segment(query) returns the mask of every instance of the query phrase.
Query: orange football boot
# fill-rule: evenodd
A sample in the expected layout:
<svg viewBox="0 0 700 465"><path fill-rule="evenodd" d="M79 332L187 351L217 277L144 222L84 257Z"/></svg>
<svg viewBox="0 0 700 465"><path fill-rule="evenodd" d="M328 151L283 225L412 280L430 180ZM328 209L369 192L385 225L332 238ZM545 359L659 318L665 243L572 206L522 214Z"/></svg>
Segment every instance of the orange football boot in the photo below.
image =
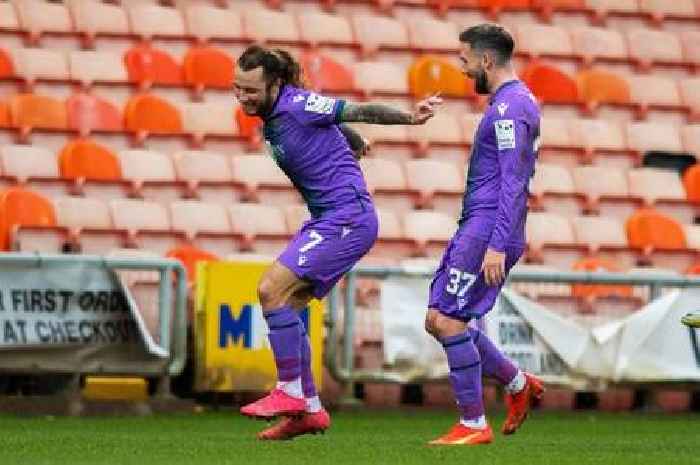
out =
<svg viewBox="0 0 700 465"><path fill-rule="evenodd" d="M449 432L437 439L429 442L430 445L473 445L488 444L493 441L493 432L489 425L482 429L470 428L460 423L456 423Z"/></svg>
<svg viewBox="0 0 700 465"><path fill-rule="evenodd" d="M262 440L289 440L301 435L323 433L330 427L331 422L330 417L325 408L315 413L307 413L301 416L285 417L276 424L266 429L258 434L258 438Z"/></svg>
<svg viewBox="0 0 700 465"><path fill-rule="evenodd" d="M302 398L296 398L289 395L280 389L274 389L269 395L257 401L240 408L241 414L251 417L267 419L283 415L287 416L300 415L304 413L306 409L306 401Z"/></svg>
<svg viewBox="0 0 700 465"><path fill-rule="evenodd" d="M507 408L507 415L502 428L502 434L509 435L515 433L527 417L533 400L537 399L541 399L545 390L543 382L538 378L528 373L524 373L526 380L525 386L520 392L506 394L505 401Z"/></svg>

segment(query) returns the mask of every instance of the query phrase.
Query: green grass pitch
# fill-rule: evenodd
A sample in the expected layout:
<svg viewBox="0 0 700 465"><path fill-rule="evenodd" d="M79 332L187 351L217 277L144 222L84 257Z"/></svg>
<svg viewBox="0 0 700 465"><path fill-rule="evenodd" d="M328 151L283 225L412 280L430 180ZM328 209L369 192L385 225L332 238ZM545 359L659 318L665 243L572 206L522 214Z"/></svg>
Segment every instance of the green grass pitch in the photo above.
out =
<svg viewBox="0 0 700 465"><path fill-rule="evenodd" d="M345 465L396 464L541 465L590 464L633 465L700 464L700 415L626 414L605 414L594 412L536 412L515 436L505 437L497 433L494 444L476 447L428 447L424 443L449 428L455 417L453 413L417 410L387 412L365 411L335 413L333 427L327 434L299 438L293 441L272 443L256 441L254 434L267 424L247 419L230 412L144 417L98 418L23 418L0 416L0 464L5 465L112 465L224 465L229 464L274 465L317 464ZM500 426L502 414L490 417L493 428Z"/></svg>

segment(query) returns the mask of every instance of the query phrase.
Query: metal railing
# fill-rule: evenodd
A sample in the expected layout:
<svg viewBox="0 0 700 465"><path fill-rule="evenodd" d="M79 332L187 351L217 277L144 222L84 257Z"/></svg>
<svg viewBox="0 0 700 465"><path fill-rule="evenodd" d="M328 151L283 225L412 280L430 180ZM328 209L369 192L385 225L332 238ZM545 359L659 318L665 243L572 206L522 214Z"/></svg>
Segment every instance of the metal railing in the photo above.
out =
<svg viewBox="0 0 700 465"><path fill-rule="evenodd" d="M362 266L354 269L346 275L345 287L342 293L343 311L342 353L338 358L339 333L338 324L340 310L339 299L341 293L337 287L332 290L328 299L328 311L326 319L327 336L325 342L325 364L333 377L345 384L346 394L350 394L354 382L405 383L435 381L435 379L419 378L402 373L383 369L371 370L359 370L354 368L354 336L356 316L356 304L355 299L358 277L377 278L385 278L391 276L431 278L434 272L433 268L373 267ZM638 274L599 272L566 272L552 273L523 270L514 270L509 275L507 284L518 283L589 284L628 285L648 287L650 299L654 299L661 295L663 288L668 287L686 288L691 287L700 287L700 277L673 276L666 274Z"/></svg>

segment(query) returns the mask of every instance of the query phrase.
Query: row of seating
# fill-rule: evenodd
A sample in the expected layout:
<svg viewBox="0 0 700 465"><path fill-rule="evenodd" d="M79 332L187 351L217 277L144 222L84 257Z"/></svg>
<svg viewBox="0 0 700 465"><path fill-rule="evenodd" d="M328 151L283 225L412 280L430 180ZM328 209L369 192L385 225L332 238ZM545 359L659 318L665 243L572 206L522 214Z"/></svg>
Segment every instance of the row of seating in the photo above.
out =
<svg viewBox="0 0 700 465"><path fill-rule="evenodd" d="M92 0L73 1L68 6L36 0L25 0L14 3L19 13L16 17L12 3L0 3L0 30L27 30L35 39L45 32L67 34L75 31L90 37L97 35L131 35L147 39L154 37L212 39L234 41L360 47L368 53L381 48L415 50L457 51L459 45L458 36L462 25L427 17L419 17L406 21L374 15L357 15L349 19L340 15L315 12L303 12L298 15L251 6L240 11L216 8L205 4L193 4L184 11L184 17L177 9L147 4L133 5L125 11L121 7ZM600 59L635 63L643 67L658 64L694 67L700 62L699 48L700 34L696 31L683 32L679 35L669 32L647 29L633 29L624 35L613 29L578 27L569 30L555 26L523 23L514 27L518 52L531 57L548 56L579 59L587 62Z"/></svg>

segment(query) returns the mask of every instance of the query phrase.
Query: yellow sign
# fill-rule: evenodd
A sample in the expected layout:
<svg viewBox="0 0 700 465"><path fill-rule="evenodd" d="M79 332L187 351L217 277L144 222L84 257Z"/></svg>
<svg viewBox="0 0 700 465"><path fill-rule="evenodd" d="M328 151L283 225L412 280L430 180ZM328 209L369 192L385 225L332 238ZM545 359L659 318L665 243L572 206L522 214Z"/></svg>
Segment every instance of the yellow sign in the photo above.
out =
<svg viewBox="0 0 700 465"><path fill-rule="evenodd" d="M200 262L197 275L195 313L195 362L196 374L195 389L199 391L239 391L252 390L259 391L272 389L277 377L273 356L267 337L268 330L257 297L257 285L268 263ZM301 314L311 341L312 355L312 367L316 384L320 388L322 368L322 335L323 303L313 300Z"/></svg>

